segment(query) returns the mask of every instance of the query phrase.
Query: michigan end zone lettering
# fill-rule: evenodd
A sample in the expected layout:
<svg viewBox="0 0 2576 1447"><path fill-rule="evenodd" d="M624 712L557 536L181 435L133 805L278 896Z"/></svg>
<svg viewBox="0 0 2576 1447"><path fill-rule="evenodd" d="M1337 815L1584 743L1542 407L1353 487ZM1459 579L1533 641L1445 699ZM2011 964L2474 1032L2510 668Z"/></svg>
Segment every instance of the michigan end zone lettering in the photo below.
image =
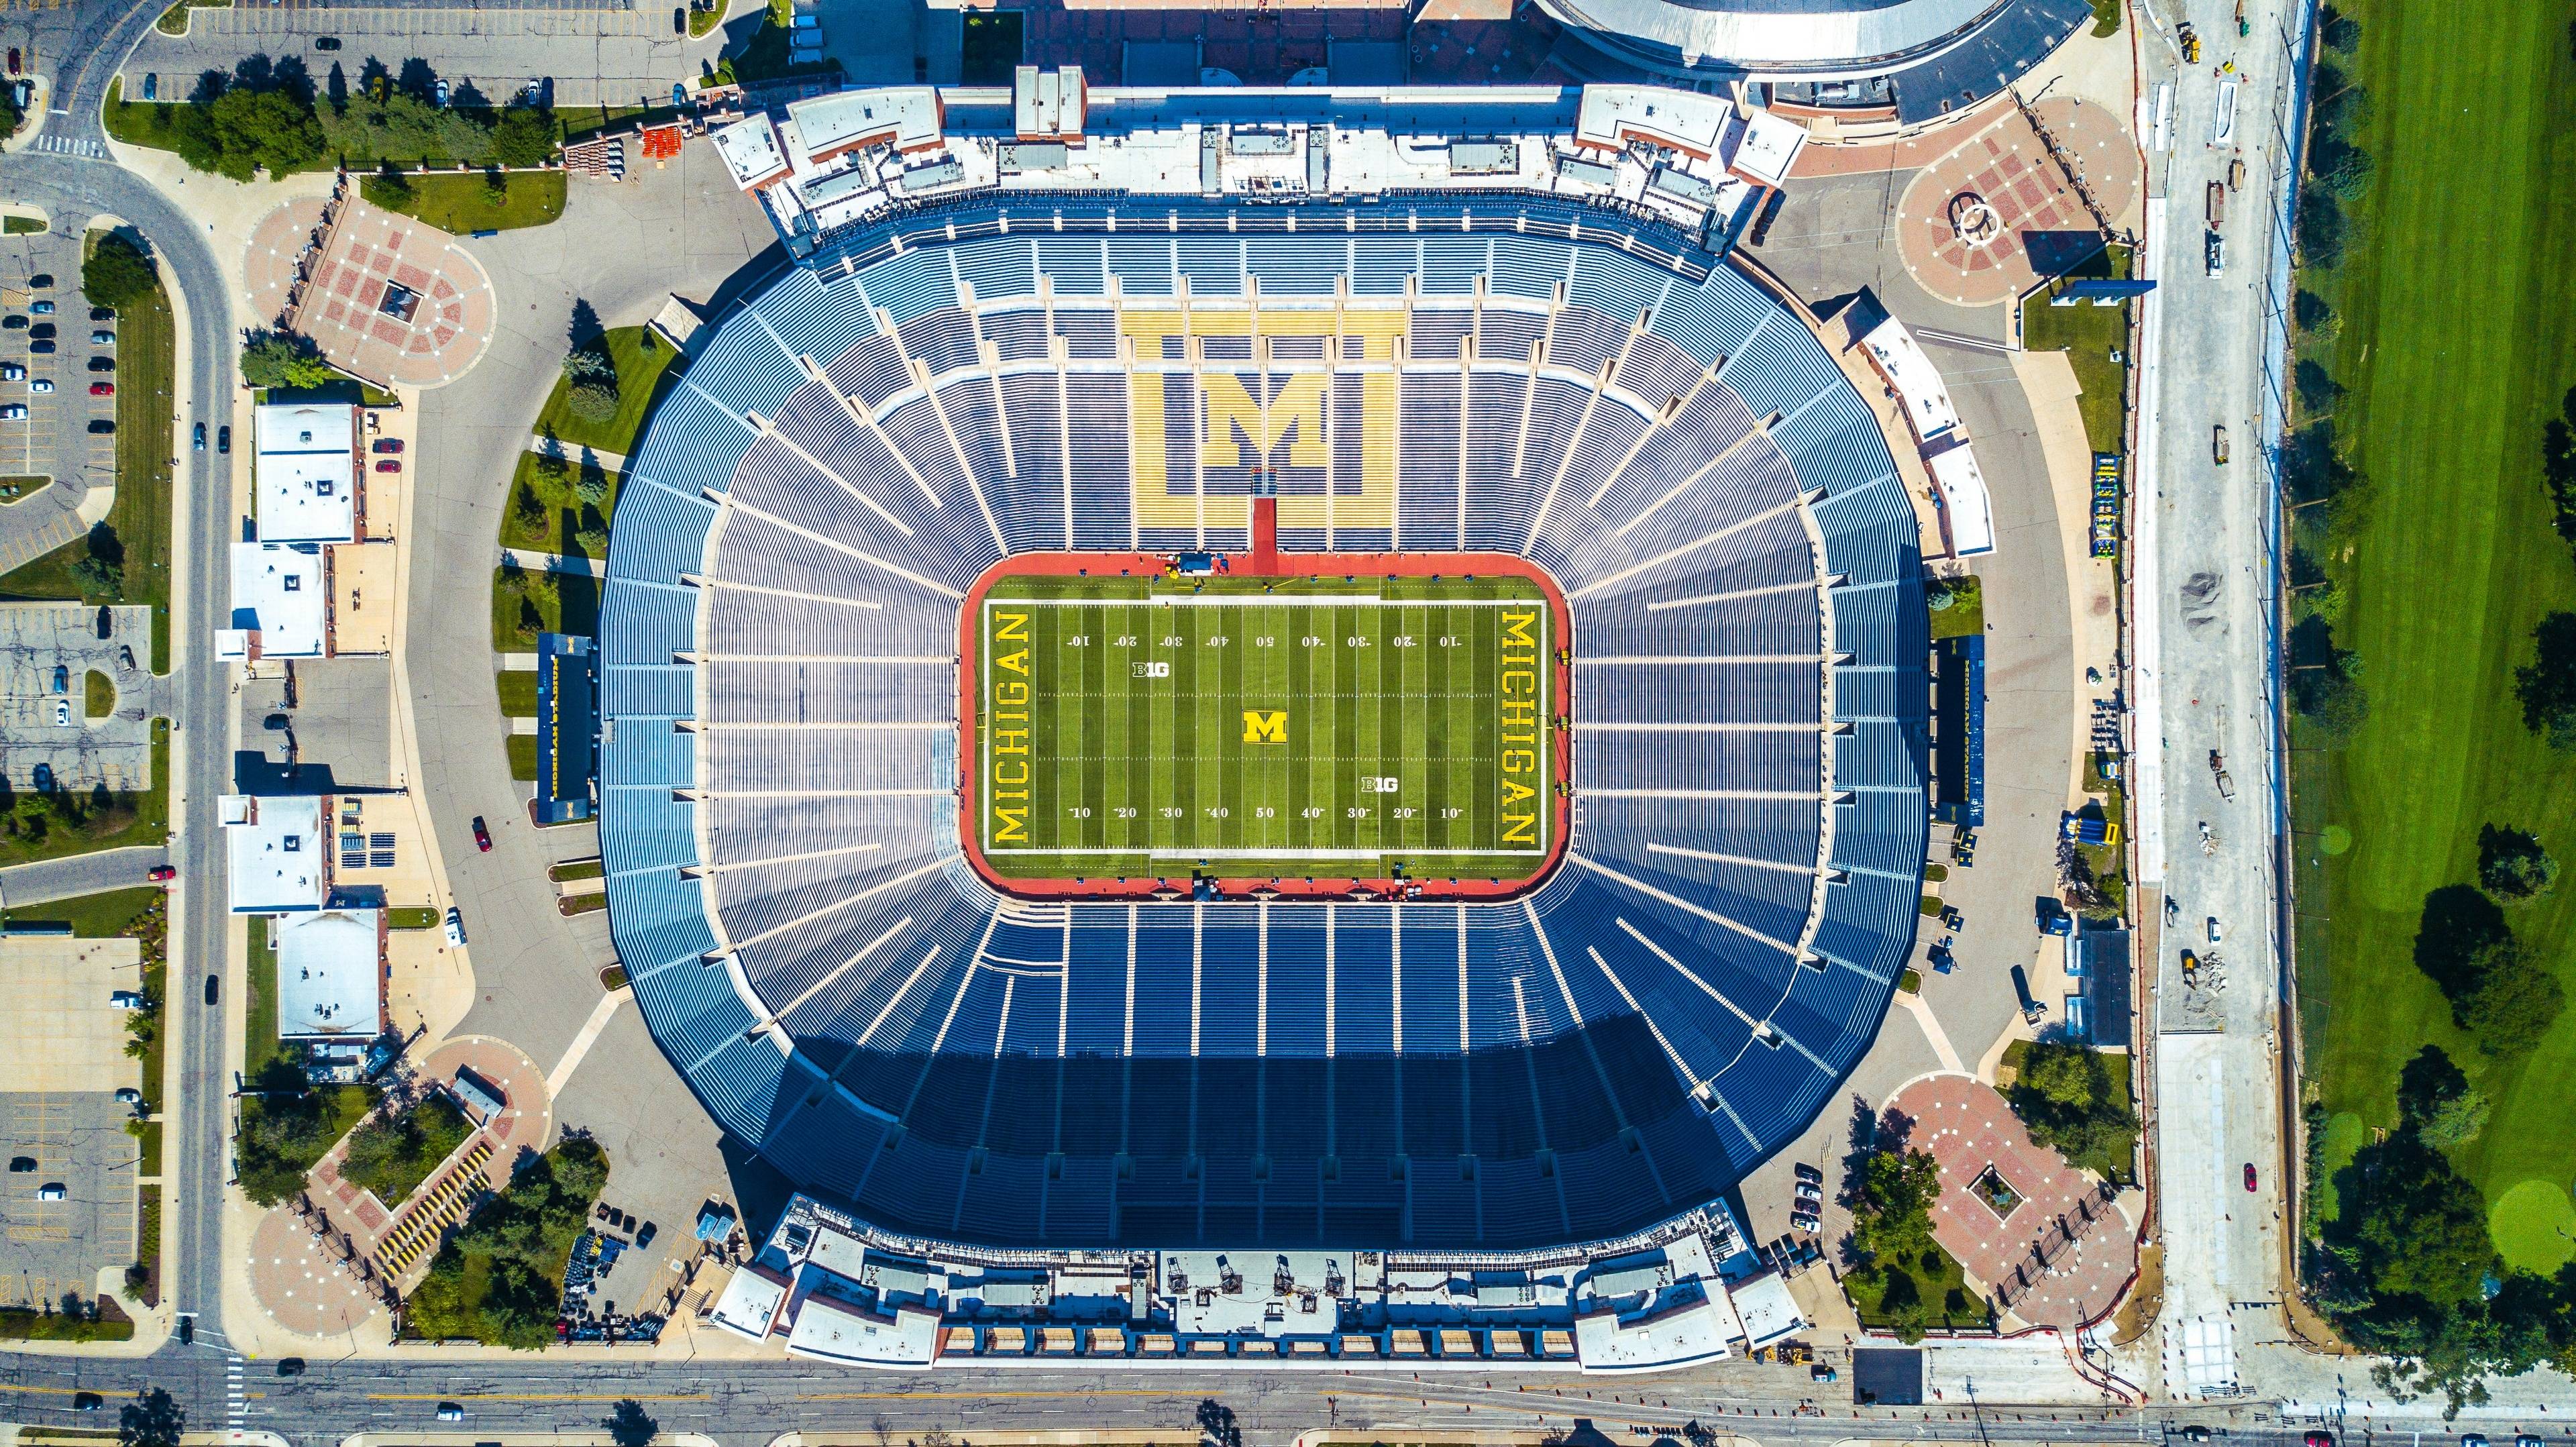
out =
<svg viewBox="0 0 2576 1447"><path fill-rule="evenodd" d="M1503 668L1500 679L1502 717L1501 788L1502 842L1509 847L1538 845L1541 721L1539 715L1539 647L1536 634L1542 616L1536 609L1506 612L1503 616Z"/></svg>
<svg viewBox="0 0 2576 1447"><path fill-rule="evenodd" d="M1028 644L1030 615L1025 611L995 610L988 654L996 677L987 689L993 707L987 735L992 765L990 773L988 837L991 844L1007 847L1027 843L1031 780L1030 704L1033 692Z"/></svg>

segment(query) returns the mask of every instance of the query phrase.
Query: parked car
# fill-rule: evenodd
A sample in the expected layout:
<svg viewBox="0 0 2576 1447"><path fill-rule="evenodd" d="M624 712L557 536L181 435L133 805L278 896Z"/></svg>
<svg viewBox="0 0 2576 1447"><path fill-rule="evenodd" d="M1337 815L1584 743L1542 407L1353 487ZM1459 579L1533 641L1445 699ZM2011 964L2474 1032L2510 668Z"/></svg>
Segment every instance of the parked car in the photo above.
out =
<svg viewBox="0 0 2576 1447"><path fill-rule="evenodd" d="M27 368L21 363L0 363L0 381L21 381L27 379Z"/></svg>
<svg viewBox="0 0 2576 1447"><path fill-rule="evenodd" d="M131 1010L142 1009L145 1003L145 996L137 991L118 990L111 992L109 999L110 1007Z"/></svg>
<svg viewBox="0 0 2576 1447"><path fill-rule="evenodd" d="M112 308L93 306L89 311L88 319L93 322L99 322L114 321L116 314Z"/></svg>
<svg viewBox="0 0 2576 1447"><path fill-rule="evenodd" d="M332 36L321 36L314 39L314 47L318 50L326 52L335 52L341 50L343 42L340 38Z"/></svg>
<svg viewBox="0 0 2576 1447"><path fill-rule="evenodd" d="M673 14L674 36L685 35L687 24L687 12L685 7L674 7Z"/></svg>
<svg viewBox="0 0 2576 1447"><path fill-rule="evenodd" d="M379 438L372 443L372 452L383 454L400 454L406 449L402 438Z"/></svg>
<svg viewBox="0 0 2576 1447"><path fill-rule="evenodd" d="M27 329L30 325L29 318L14 313L0 319L0 330L7 330L14 331Z"/></svg>
<svg viewBox="0 0 2576 1447"><path fill-rule="evenodd" d="M117 425L111 420L105 419L93 419L87 425L87 431L94 435L110 435L114 433Z"/></svg>
<svg viewBox="0 0 2576 1447"><path fill-rule="evenodd" d="M304 1358L291 1356L278 1359L276 1369L278 1376L301 1376L307 1367Z"/></svg>
<svg viewBox="0 0 2576 1447"><path fill-rule="evenodd" d="M55 1182L41 1185L36 1192L36 1199L41 1202L58 1202L67 1199L67 1188L63 1183Z"/></svg>
<svg viewBox="0 0 2576 1447"><path fill-rule="evenodd" d="M2488 1439L2481 1433L2463 1433L2459 1439L2459 1447L2489 1447Z"/></svg>
<svg viewBox="0 0 2576 1447"><path fill-rule="evenodd" d="M206 445L207 437L207 430L204 423L200 422L193 427L193 451L203 451Z"/></svg>
<svg viewBox="0 0 2576 1447"><path fill-rule="evenodd" d="M133 1087L120 1087L114 1093L114 1098L121 1103L133 1106L139 1106L142 1102L141 1092Z"/></svg>
<svg viewBox="0 0 2576 1447"><path fill-rule="evenodd" d="M230 450L230 428L228 424L218 428L218 454L228 455Z"/></svg>
<svg viewBox="0 0 2576 1447"><path fill-rule="evenodd" d="M8 1170L12 1173L32 1173L37 1169L38 1163L34 1157L26 1156L17 1156L10 1159Z"/></svg>
<svg viewBox="0 0 2576 1447"><path fill-rule="evenodd" d="M39 395L51 394L55 389L55 385L50 379L38 378L28 383L31 393Z"/></svg>
<svg viewBox="0 0 2576 1447"><path fill-rule="evenodd" d="M2207 231L2205 239L2205 272L2208 277L2217 278L2223 275L2225 252L2224 239L2216 230Z"/></svg>
<svg viewBox="0 0 2576 1447"><path fill-rule="evenodd" d="M2183 1428L2180 1435L2186 1442L2201 1443L2209 1442L2212 1435L2209 1427L2199 1424L2190 1424Z"/></svg>
<svg viewBox="0 0 2576 1447"><path fill-rule="evenodd" d="M72 708L67 699L56 699L54 706L54 724L59 727L67 727L73 724Z"/></svg>
<svg viewBox="0 0 2576 1447"><path fill-rule="evenodd" d="M148 102L157 100L157 73L148 72L143 76L142 99Z"/></svg>
<svg viewBox="0 0 2576 1447"><path fill-rule="evenodd" d="M291 726L290 716L285 713L277 712L264 716L262 727L268 731L285 731Z"/></svg>
<svg viewBox="0 0 2576 1447"><path fill-rule="evenodd" d="M467 942L459 908L451 906L445 913L444 921L446 941L451 948L463 948Z"/></svg>
<svg viewBox="0 0 2576 1447"><path fill-rule="evenodd" d="M8 50L7 60L8 64L8 73L13 76L17 75L21 72L22 59L20 46L10 46Z"/></svg>
<svg viewBox="0 0 2576 1447"><path fill-rule="evenodd" d="M92 331L90 341L97 345L113 345L116 340L116 332L104 328Z"/></svg>
<svg viewBox="0 0 2576 1447"><path fill-rule="evenodd" d="M49 290L54 286L54 277L49 273L35 273L29 277L28 286L30 290L38 291Z"/></svg>
<svg viewBox="0 0 2576 1447"><path fill-rule="evenodd" d="M103 1397L99 1393L91 1391L79 1391L74 1394L72 1410L81 1413L98 1412L103 1406Z"/></svg>
<svg viewBox="0 0 2576 1447"><path fill-rule="evenodd" d="M475 816L472 820L472 833L479 850L488 853L492 847L491 838L483 816Z"/></svg>
<svg viewBox="0 0 2576 1447"><path fill-rule="evenodd" d="M113 383L105 382L93 382L89 388L89 395L96 397L111 397L115 395L115 387Z"/></svg>
<svg viewBox="0 0 2576 1447"><path fill-rule="evenodd" d="M460 1422L464 1420L465 1414L463 1409L459 1404L452 1402L440 1402L436 1410L437 1421L446 1422ZM442 81L440 87L443 96L446 84Z"/></svg>
<svg viewBox="0 0 2576 1447"><path fill-rule="evenodd" d="M209 974L206 978L203 990L203 1003L208 1006L214 1006L219 1000L219 975Z"/></svg>
<svg viewBox="0 0 2576 1447"><path fill-rule="evenodd" d="M116 370L115 359L109 356L92 356L87 365L87 370L93 373L112 373Z"/></svg>
<svg viewBox="0 0 2576 1447"><path fill-rule="evenodd" d="M48 322L36 322L29 328L30 336L36 339L53 339L59 334L54 323Z"/></svg>
<svg viewBox="0 0 2576 1447"><path fill-rule="evenodd" d="M655 1223L646 1220L639 1228L635 1237L635 1246L639 1249L649 1246L658 1231Z"/></svg>
<svg viewBox="0 0 2576 1447"><path fill-rule="evenodd" d="M1811 1364L1811 1381L1822 1383L1833 1383L1838 1381L1838 1373L1835 1368L1821 1363Z"/></svg>
<svg viewBox="0 0 2576 1447"><path fill-rule="evenodd" d="M174 865L164 864L153 867L148 873L148 879L152 882L166 882L176 879L178 871Z"/></svg>
<svg viewBox="0 0 2576 1447"><path fill-rule="evenodd" d="M400 461L389 458L377 460L374 470L379 473L399 473L402 469Z"/></svg>
<svg viewBox="0 0 2576 1447"><path fill-rule="evenodd" d="M1821 1184L1824 1178L1820 1169L1806 1162L1800 1162L1793 1165L1794 1176L1800 1181Z"/></svg>
<svg viewBox="0 0 2576 1447"><path fill-rule="evenodd" d="M437 106L444 108L450 103L450 88L448 82L442 77L436 83L434 90L434 99Z"/></svg>
<svg viewBox="0 0 2576 1447"><path fill-rule="evenodd" d="M29 353L37 355L52 355L57 351L59 343L50 339L39 339L29 343Z"/></svg>
<svg viewBox="0 0 2576 1447"><path fill-rule="evenodd" d="M29 416L29 408L23 404L0 405L0 421L23 421Z"/></svg>
<svg viewBox="0 0 2576 1447"><path fill-rule="evenodd" d="M2243 1168L2243 1175L2244 1187L2247 1192L2252 1193L2258 1191L2258 1174L2256 1166L2249 1161Z"/></svg>
<svg viewBox="0 0 2576 1447"><path fill-rule="evenodd" d="M56 308L54 302L49 299L37 299L30 306L31 313L37 316L48 316L54 314Z"/></svg>

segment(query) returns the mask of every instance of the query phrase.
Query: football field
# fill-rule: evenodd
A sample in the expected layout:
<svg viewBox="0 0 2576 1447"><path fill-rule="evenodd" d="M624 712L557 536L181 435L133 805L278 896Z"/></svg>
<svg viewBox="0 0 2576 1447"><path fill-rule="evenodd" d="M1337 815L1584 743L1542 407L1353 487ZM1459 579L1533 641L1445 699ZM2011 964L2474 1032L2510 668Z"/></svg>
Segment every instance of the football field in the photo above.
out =
<svg viewBox="0 0 2576 1447"><path fill-rule="evenodd" d="M1023 575L1000 578L977 607L976 690L977 843L994 872L1016 878L1183 876L1200 869L1227 876L1349 878L1518 879L1536 872L1554 844L1555 637L1542 587L1528 578L1192 579Z"/></svg>

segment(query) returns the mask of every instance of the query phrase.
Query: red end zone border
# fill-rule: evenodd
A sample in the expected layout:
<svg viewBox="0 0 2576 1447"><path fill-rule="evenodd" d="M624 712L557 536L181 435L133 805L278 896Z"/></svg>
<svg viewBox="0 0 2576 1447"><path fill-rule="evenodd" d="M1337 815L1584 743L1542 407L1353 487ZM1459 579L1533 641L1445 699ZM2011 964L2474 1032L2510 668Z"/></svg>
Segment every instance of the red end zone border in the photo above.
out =
<svg viewBox="0 0 2576 1447"><path fill-rule="evenodd" d="M1167 556L1132 552L1053 552L1017 554L994 565L969 590L960 608L958 694L960 788L957 827L961 851L987 886L1004 895L1034 900L1138 900L1190 887L1189 876L1063 879L1006 878L993 871L982 854L974 825L978 815L975 682L979 672L977 627L980 605L995 582L1006 577L1039 575L1162 576ZM1232 576L1314 577L1505 575L1526 578L1539 586L1551 615L1559 650L1550 667L1562 718L1571 718L1571 617L1561 588L1541 566L1515 555L1483 552L1256 554L1243 556ZM1375 878L1231 877L1217 880L1219 893L1230 898L1270 897L1335 901L1371 897L1453 901L1504 901L1529 892L1554 873L1565 853L1570 827L1570 791L1560 786L1551 801L1553 832L1550 850L1526 876L1497 882ZM1551 749L1556 781L1562 785L1571 778L1571 729L1554 728Z"/></svg>

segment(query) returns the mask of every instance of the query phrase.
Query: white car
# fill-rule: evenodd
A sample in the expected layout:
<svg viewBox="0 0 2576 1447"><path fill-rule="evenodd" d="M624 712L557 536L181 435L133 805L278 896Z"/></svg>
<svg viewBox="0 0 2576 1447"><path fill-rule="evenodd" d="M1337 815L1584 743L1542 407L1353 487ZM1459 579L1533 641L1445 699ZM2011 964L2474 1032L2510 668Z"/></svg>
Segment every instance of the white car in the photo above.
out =
<svg viewBox="0 0 2576 1447"><path fill-rule="evenodd" d="M2222 944L2222 926L2217 916L2209 916L2206 921L2206 930L2207 942L2212 945Z"/></svg>
<svg viewBox="0 0 2576 1447"><path fill-rule="evenodd" d="M55 389L55 383L49 379L40 378L32 380L29 384L30 392L36 394L51 394Z"/></svg>
<svg viewBox="0 0 2576 1447"><path fill-rule="evenodd" d="M27 370L24 365L16 363L0 363L0 381L17 381L26 380Z"/></svg>
<svg viewBox="0 0 2576 1447"><path fill-rule="evenodd" d="M441 1402L436 1409L437 1420L444 1422L462 1422L465 1417L464 1409L458 1404L453 1402ZM444 90L444 81L440 85Z"/></svg>
<svg viewBox="0 0 2576 1447"><path fill-rule="evenodd" d="M0 407L0 421L22 421L27 419L30 410L23 404L10 404Z"/></svg>
<svg viewBox="0 0 2576 1447"><path fill-rule="evenodd" d="M56 699L54 706L54 721L57 726L71 726L73 722L72 709L67 699Z"/></svg>
<svg viewBox="0 0 2576 1447"><path fill-rule="evenodd" d="M138 1010L144 1007L145 999L142 994L132 991L119 990L111 993L109 1001L111 1007L132 1010Z"/></svg>
<svg viewBox="0 0 2576 1447"><path fill-rule="evenodd" d="M36 1200L43 1202L53 1202L62 1201L67 1198L67 1187L62 1183L57 1182L45 1184L39 1187L36 1193Z"/></svg>
<svg viewBox="0 0 2576 1447"><path fill-rule="evenodd" d="M463 948L466 943L466 935L462 923L460 909L451 906L446 912L444 919L446 940L450 948Z"/></svg>
<svg viewBox="0 0 2576 1447"><path fill-rule="evenodd" d="M114 1091L114 1097L118 1102L131 1106L141 1106L142 1097L138 1089L130 1087L120 1087Z"/></svg>

